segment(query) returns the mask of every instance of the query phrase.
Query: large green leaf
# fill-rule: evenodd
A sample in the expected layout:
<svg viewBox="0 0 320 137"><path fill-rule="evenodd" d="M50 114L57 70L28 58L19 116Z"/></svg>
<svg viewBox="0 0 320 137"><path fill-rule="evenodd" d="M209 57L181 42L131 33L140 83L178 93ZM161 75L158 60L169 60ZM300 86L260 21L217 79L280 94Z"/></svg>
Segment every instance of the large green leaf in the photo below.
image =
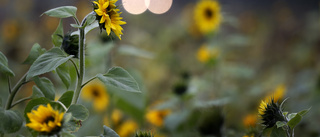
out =
<svg viewBox="0 0 320 137"><path fill-rule="evenodd" d="M45 96L42 92L38 87L34 85L32 89L33 93L32 91L32 98L36 98L45 97Z"/></svg>
<svg viewBox="0 0 320 137"><path fill-rule="evenodd" d="M277 121L276 124L277 128L285 126L287 124L283 121Z"/></svg>
<svg viewBox="0 0 320 137"><path fill-rule="evenodd" d="M71 79L68 66L64 63L65 64L60 65L56 70L57 73L60 78L66 87L68 89L70 85Z"/></svg>
<svg viewBox="0 0 320 137"><path fill-rule="evenodd" d="M39 56L46 52L47 51L43 48L41 48L41 46L37 43L35 43L32 47L30 52L27 58L23 63L23 64L27 64L31 65Z"/></svg>
<svg viewBox="0 0 320 137"><path fill-rule="evenodd" d="M88 112L87 108L82 105L78 104L74 104L70 106L67 112L67 113L71 113L73 117L77 119L77 120L81 120L83 121L87 119L89 115L89 110Z"/></svg>
<svg viewBox="0 0 320 137"><path fill-rule="evenodd" d="M76 136L68 132L62 132L61 135L63 137L76 137Z"/></svg>
<svg viewBox="0 0 320 137"><path fill-rule="evenodd" d="M11 69L9 69L8 65L8 61L4 54L0 51L0 72L4 73L5 74L10 76L14 76L15 75Z"/></svg>
<svg viewBox="0 0 320 137"><path fill-rule="evenodd" d="M77 8L73 6L62 6L60 7L56 7L58 8L51 9L43 13L42 15L45 14L52 17L65 18L74 16L72 17L76 17L76 14Z"/></svg>
<svg viewBox="0 0 320 137"><path fill-rule="evenodd" d="M91 24L86 26L85 29L85 34L86 34L92 30L100 26L99 25L99 24L97 20L91 23ZM79 30L72 32L71 35L79 35Z"/></svg>
<svg viewBox="0 0 320 137"><path fill-rule="evenodd" d="M57 28L54 33L53 33L51 37L52 39L52 43L53 43L55 47L60 47L63 41L64 32L63 29L63 23L62 19L61 19Z"/></svg>
<svg viewBox="0 0 320 137"><path fill-rule="evenodd" d="M60 97L58 101L59 101L64 104L67 108L70 106L73 96L74 92L72 91L68 91L66 92Z"/></svg>
<svg viewBox="0 0 320 137"><path fill-rule="evenodd" d="M135 80L127 71L120 67L112 67L107 73L103 75L102 74L98 74L97 77L98 78L105 84L108 86L111 86L119 89L122 90L133 92L141 92L136 81Z"/></svg>
<svg viewBox="0 0 320 137"><path fill-rule="evenodd" d="M293 128L301 121L302 117L301 115L297 114L291 119L290 119L288 123L287 123L291 129L295 129Z"/></svg>
<svg viewBox="0 0 320 137"><path fill-rule="evenodd" d="M270 137L286 137L286 133L285 132L282 128L277 128L275 125L272 129L272 131Z"/></svg>
<svg viewBox="0 0 320 137"><path fill-rule="evenodd" d="M71 58L73 57L73 55L67 56L65 55L61 49L57 48L52 48L52 49L38 57L35 61L31 66L28 72L27 79L29 79L35 76L39 75L55 70L57 67L66 62Z"/></svg>
<svg viewBox="0 0 320 137"><path fill-rule="evenodd" d="M0 110L0 133L13 133L17 131L21 128L23 121L23 120L19 112L10 110L3 110L1 107Z"/></svg>
<svg viewBox="0 0 320 137"><path fill-rule="evenodd" d="M99 136L101 137L120 137L115 131L108 127L104 125L103 127L104 131L104 133Z"/></svg>
<svg viewBox="0 0 320 137"><path fill-rule="evenodd" d="M38 77L34 77L33 79L36 84L41 91L45 97L51 100L54 100L55 98L55 91L53 83L47 78L45 77L40 78Z"/></svg>

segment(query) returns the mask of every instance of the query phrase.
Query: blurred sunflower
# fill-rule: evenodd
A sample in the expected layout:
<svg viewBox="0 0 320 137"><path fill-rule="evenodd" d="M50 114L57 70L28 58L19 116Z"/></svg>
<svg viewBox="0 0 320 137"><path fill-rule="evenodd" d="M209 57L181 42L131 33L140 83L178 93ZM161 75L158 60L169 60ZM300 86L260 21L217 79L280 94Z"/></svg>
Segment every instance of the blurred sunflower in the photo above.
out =
<svg viewBox="0 0 320 137"><path fill-rule="evenodd" d="M19 35L20 32L19 23L17 20L8 20L4 21L1 27L2 33L2 37L6 42L10 43L15 41Z"/></svg>
<svg viewBox="0 0 320 137"><path fill-rule="evenodd" d="M109 96L105 87L104 84L98 81L92 81L83 87L82 92L82 98L85 100L89 101L93 101L93 104L95 111L99 112L104 111L107 107L109 103Z"/></svg>
<svg viewBox="0 0 320 137"><path fill-rule="evenodd" d="M120 110L116 109L114 110L113 111L111 115L111 118L114 125L120 124L119 123L120 121L123 116L122 112Z"/></svg>
<svg viewBox="0 0 320 137"><path fill-rule="evenodd" d="M170 114L171 111L167 109L163 109L165 110L149 110L146 115L146 117L147 121L148 121L152 124L159 127L163 126L164 120L166 116Z"/></svg>
<svg viewBox="0 0 320 137"><path fill-rule="evenodd" d="M118 11L120 11L115 4L118 1L116 0L98 0L93 2L94 4L94 10L97 16L97 20L99 20L99 23L100 29L102 28L106 30L106 31L109 36L112 30L121 41L122 30L124 29L119 25L123 25L127 23L123 21L121 21L122 17L120 17L120 14L123 13Z"/></svg>
<svg viewBox="0 0 320 137"><path fill-rule="evenodd" d="M128 120L126 121L119 126L117 132L120 137L127 137L131 136L135 133L138 128L138 124L134 121L132 120Z"/></svg>
<svg viewBox="0 0 320 137"><path fill-rule="evenodd" d="M50 134L48 135L54 134L59 132L62 126L63 122L62 120L63 118L64 113L62 111L61 114L58 110L54 110L49 103L47 106L40 105L37 109L38 110L33 110L29 113L27 113L27 117L29 118L30 122L31 123L27 123L26 126L38 132L45 134Z"/></svg>
<svg viewBox="0 0 320 137"><path fill-rule="evenodd" d="M272 98L276 101L282 100L286 93L286 86L282 84L281 84L276 87L276 88L270 95L266 96L264 100L267 101L271 100L269 99Z"/></svg>
<svg viewBox="0 0 320 137"><path fill-rule="evenodd" d="M259 112L259 116L262 120L263 121L262 124L268 128L273 127L276 123L278 121L285 121L285 117L283 115L282 111L284 111L280 107L277 102L276 103L272 97L271 100L267 102L262 100L260 104L258 112Z"/></svg>
<svg viewBox="0 0 320 137"><path fill-rule="evenodd" d="M197 58L200 62L205 63L207 63L211 61L215 61L213 60L216 59L219 54L219 50L214 48L215 49L211 49L206 45L205 44L203 45L198 49L197 54Z"/></svg>
<svg viewBox="0 0 320 137"><path fill-rule="evenodd" d="M214 0L202 0L195 6L194 13L194 18L195 24L199 30L202 34L207 34L215 30L219 27L221 20L220 6L218 2Z"/></svg>
<svg viewBox="0 0 320 137"><path fill-rule="evenodd" d="M255 114L249 114L245 116L243 120L243 122L244 126L248 128L253 127L257 126L256 125L257 119L257 115Z"/></svg>

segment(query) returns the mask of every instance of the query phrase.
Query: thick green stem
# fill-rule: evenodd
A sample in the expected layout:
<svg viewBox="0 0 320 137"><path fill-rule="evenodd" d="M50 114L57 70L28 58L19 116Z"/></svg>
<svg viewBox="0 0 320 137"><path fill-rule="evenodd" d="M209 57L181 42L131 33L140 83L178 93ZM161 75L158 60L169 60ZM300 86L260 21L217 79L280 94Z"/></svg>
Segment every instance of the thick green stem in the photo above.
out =
<svg viewBox="0 0 320 137"><path fill-rule="evenodd" d="M79 78L78 78L76 87L75 91L72 101L71 105L72 104L76 104L80 94L82 86L83 79L85 75L85 30L84 32L85 28L83 27L81 28L79 28L79 74ZM88 16L94 12L91 12L85 17L81 23L81 26L85 26L84 25Z"/></svg>
<svg viewBox="0 0 320 137"><path fill-rule="evenodd" d="M18 82L12 90L10 94L6 104L6 108L4 109L8 110L12 107L11 105L16 94L22 85L26 83L26 80L27 72Z"/></svg>

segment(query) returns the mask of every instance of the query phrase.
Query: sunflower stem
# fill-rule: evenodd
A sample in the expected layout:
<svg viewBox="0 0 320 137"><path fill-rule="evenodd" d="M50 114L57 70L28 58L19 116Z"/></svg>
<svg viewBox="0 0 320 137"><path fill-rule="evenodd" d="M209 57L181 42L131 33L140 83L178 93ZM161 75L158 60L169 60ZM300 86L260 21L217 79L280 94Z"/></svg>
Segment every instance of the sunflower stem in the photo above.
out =
<svg viewBox="0 0 320 137"><path fill-rule="evenodd" d="M72 101L71 105L72 104L76 104L80 94L81 90L82 87L81 87L85 73L85 41L85 28L81 28L83 27L79 28L79 74L80 72L79 78L78 78L76 87L75 91ZM94 12L92 12L87 15L86 16L81 23L81 26L85 26L84 25L86 21L88 16Z"/></svg>
<svg viewBox="0 0 320 137"><path fill-rule="evenodd" d="M10 94L6 104L6 108L4 109L8 110L12 107L11 105L16 94L19 90L21 86L25 84L26 82L27 84L26 79L26 77L28 73L26 73L18 82L12 90Z"/></svg>
<svg viewBox="0 0 320 137"><path fill-rule="evenodd" d="M96 76L92 78L85 82L81 87L82 88L87 84L96 78Z"/></svg>

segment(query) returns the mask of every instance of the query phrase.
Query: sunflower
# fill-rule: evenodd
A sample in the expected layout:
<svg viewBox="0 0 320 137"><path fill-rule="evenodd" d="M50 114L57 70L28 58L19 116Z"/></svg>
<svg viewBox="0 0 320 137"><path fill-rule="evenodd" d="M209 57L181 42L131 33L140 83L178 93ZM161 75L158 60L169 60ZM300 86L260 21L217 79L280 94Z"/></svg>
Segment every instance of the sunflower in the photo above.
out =
<svg viewBox="0 0 320 137"><path fill-rule="evenodd" d="M58 110L54 110L49 103L47 106L40 105L37 109L38 110L33 110L29 113L27 113L27 117L29 118L30 122L31 123L27 123L26 126L36 131L46 134L52 134L56 132L60 131L61 127L62 127L63 121L62 121L64 113L62 111L61 114Z"/></svg>
<svg viewBox="0 0 320 137"><path fill-rule="evenodd" d="M99 24L100 28L104 28L109 36L112 30L121 41L122 30L124 29L119 25L123 25L127 23L123 21L121 21L122 17L120 17L121 12L118 11L120 11L115 4L118 1L116 0L99 0L92 2L96 5L94 5L94 10L97 16L97 20L99 20Z"/></svg>
<svg viewBox="0 0 320 137"><path fill-rule="evenodd" d="M217 49L211 49L206 45L205 44L203 45L198 49L197 54L197 58L200 62L204 63L208 63L209 61L213 61L219 54L219 50Z"/></svg>
<svg viewBox="0 0 320 137"><path fill-rule="evenodd" d="M162 110L149 110L146 115L146 119L152 124L159 127L163 126L164 120L166 116L170 114L170 110L166 109Z"/></svg>
<svg viewBox="0 0 320 137"><path fill-rule="evenodd" d="M209 0L201 0L196 6L194 10L194 18L195 24L199 30L202 34L207 34L212 31L217 29L220 24L221 20L220 6L218 2L217 1Z"/></svg>
<svg viewBox="0 0 320 137"><path fill-rule="evenodd" d="M138 128L138 124L134 121L132 120L128 120L126 121L119 126L117 132L120 137L129 137L129 136L134 134Z"/></svg>
<svg viewBox="0 0 320 137"><path fill-rule="evenodd" d="M255 127L256 125L257 119L257 115L255 114L248 114L248 115L244 117L243 122L244 126L248 128L251 127Z"/></svg>
<svg viewBox="0 0 320 137"><path fill-rule="evenodd" d="M104 84L98 81L94 81L87 84L87 85L83 87L82 92L82 98L85 100L89 101L93 101L93 105L95 110L98 112L104 111L107 107L109 103L109 96L105 87Z"/></svg>
<svg viewBox="0 0 320 137"><path fill-rule="evenodd" d="M277 102L276 103L272 97L271 100L267 102L268 101L261 101L259 108L259 116L262 120L263 122L261 123L267 127L267 128L272 127L276 124L277 121L286 121L284 116L282 112L283 111L280 107Z"/></svg>

